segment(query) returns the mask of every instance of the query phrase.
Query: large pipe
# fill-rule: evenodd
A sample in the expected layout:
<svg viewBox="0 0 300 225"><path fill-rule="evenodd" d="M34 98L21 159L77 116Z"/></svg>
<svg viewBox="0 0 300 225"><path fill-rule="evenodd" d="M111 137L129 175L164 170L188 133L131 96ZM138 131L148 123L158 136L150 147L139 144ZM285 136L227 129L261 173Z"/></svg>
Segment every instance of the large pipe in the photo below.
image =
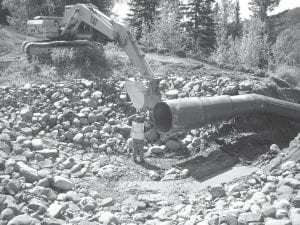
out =
<svg viewBox="0 0 300 225"><path fill-rule="evenodd" d="M170 100L157 103L154 108L153 113L154 124L157 130L161 133L169 133L182 130L187 130L201 127L205 125L224 120L227 120L235 116L246 115L257 113L266 113L285 117L294 120L300 120L300 104L297 104L285 101L256 94L246 94L248 95L228 96L206 97L199 98L195 97Z"/></svg>

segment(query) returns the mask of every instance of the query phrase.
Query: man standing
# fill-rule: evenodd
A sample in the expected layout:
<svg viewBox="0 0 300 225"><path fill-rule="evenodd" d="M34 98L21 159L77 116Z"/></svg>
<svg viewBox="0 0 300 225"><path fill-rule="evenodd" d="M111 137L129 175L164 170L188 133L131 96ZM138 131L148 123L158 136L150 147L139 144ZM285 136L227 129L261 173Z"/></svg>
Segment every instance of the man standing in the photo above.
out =
<svg viewBox="0 0 300 225"><path fill-rule="evenodd" d="M135 117L134 121L132 121L131 132L131 136L133 140L133 158L134 162L141 163L145 162L144 161L143 153L144 149L144 128L145 116L143 113L139 112Z"/></svg>

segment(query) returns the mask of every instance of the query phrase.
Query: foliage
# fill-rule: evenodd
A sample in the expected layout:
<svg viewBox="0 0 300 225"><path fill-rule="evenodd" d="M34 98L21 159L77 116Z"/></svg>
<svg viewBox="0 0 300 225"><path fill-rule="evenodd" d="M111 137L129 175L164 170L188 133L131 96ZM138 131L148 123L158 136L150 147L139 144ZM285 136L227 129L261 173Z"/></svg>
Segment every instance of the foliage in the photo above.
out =
<svg viewBox="0 0 300 225"><path fill-rule="evenodd" d="M270 60L271 50L267 35L265 33L265 23L256 18L252 18L252 19L244 24L242 36L241 38L235 38L231 37L227 38L225 42L221 42L217 49L212 56L213 60L219 63L223 63L235 65L240 64L249 67L267 68Z"/></svg>
<svg viewBox="0 0 300 225"><path fill-rule="evenodd" d="M154 21L157 14L157 8L159 4L159 0L130 0L128 4L130 8L131 13L128 14L128 18L129 24L133 29L135 29L136 38L139 40L142 36L143 30L150 31L154 30L153 29Z"/></svg>
<svg viewBox="0 0 300 225"><path fill-rule="evenodd" d="M148 31L144 33L141 42L147 47L154 47L158 49L166 49L174 53L175 51L180 50L184 50L190 45L191 41L188 34L182 26L182 23L180 19L181 16L179 12L180 8L180 3L175 4L174 2L168 3L170 2L163 2L161 6L160 15L156 19L154 23L154 28L152 32Z"/></svg>
<svg viewBox="0 0 300 225"><path fill-rule="evenodd" d="M284 65L279 65L276 69L274 76L278 77L285 80L286 81L291 84L295 86L299 86L300 84L300 78L299 73L300 75L300 69L299 67Z"/></svg>
<svg viewBox="0 0 300 225"><path fill-rule="evenodd" d="M104 51L102 46L97 46L93 45L93 46L78 47L66 48L58 48L54 49L51 55L51 58L54 64L63 74L67 73L71 71L81 74L85 77L97 77L97 74L102 74L103 69L107 69L107 64L106 60L104 56Z"/></svg>
<svg viewBox="0 0 300 225"><path fill-rule="evenodd" d="M273 47L274 57L277 64L286 64L292 66L292 65L296 65L300 66L300 23L297 24L297 25L285 30L281 32L277 38L277 40Z"/></svg>
<svg viewBox="0 0 300 225"><path fill-rule="evenodd" d="M261 69L267 67L270 55L270 45L268 39L268 37L265 32L265 24L261 20L257 18L253 18L253 19L244 25L244 29L242 39L241 37L240 50L241 56L240 56L242 64L252 67L257 67Z"/></svg>

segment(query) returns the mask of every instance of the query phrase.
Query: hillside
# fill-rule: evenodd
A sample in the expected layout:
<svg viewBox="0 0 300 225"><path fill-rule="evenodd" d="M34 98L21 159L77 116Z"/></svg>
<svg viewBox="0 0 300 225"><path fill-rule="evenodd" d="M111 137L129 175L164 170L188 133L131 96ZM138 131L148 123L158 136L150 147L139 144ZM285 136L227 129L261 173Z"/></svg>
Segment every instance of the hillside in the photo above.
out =
<svg viewBox="0 0 300 225"><path fill-rule="evenodd" d="M274 24L274 36L272 37L274 42L279 34L283 31L287 29L292 29L298 24L299 26L300 20L300 9L299 7L291 10L287 10L278 14L271 16L270 19L271 23Z"/></svg>

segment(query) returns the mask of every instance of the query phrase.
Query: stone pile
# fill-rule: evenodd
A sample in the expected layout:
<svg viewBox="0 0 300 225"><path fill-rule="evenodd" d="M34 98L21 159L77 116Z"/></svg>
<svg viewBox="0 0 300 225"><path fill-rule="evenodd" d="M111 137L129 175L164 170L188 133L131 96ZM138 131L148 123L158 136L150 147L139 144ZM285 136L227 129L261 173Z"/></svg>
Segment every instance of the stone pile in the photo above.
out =
<svg viewBox="0 0 300 225"><path fill-rule="evenodd" d="M88 190L77 183L79 179L100 177L98 178L112 179L126 172L126 168L122 166L115 160L110 159L110 155L126 154L131 144L129 118L134 112L128 102L124 101L123 82L108 78L99 83L86 80L78 80L68 83L53 83L45 85L26 85L22 88L10 87L0 87L1 106L0 122L0 224L17 225L41 224L45 225L68 224L202 224L204 220L211 224L238 224L257 224L275 222L279 224L288 224L297 225L298 215L299 164L288 165L270 176L258 171L246 182L235 188L229 186L217 186L198 196L186 196L178 202L169 202L165 195L149 193L138 195L137 199L120 202L100 196L98 192ZM171 77L160 82L166 98L190 96L210 96L218 94L235 94L240 91L251 91L251 82L240 83L223 78L201 79L197 77L186 79ZM203 144L202 136L208 135L207 131L193 130L181 141L171 136L160 135L147 123L146 137L147 141L146 155L153 156L179 150L188 146L194 148ZM184 179L189 176L189 171L173 168L161 174L150 172L149 177L154 180ZM228 209L227 217L222 214ZM275 207L268 211L271 205Z"/></svg>

